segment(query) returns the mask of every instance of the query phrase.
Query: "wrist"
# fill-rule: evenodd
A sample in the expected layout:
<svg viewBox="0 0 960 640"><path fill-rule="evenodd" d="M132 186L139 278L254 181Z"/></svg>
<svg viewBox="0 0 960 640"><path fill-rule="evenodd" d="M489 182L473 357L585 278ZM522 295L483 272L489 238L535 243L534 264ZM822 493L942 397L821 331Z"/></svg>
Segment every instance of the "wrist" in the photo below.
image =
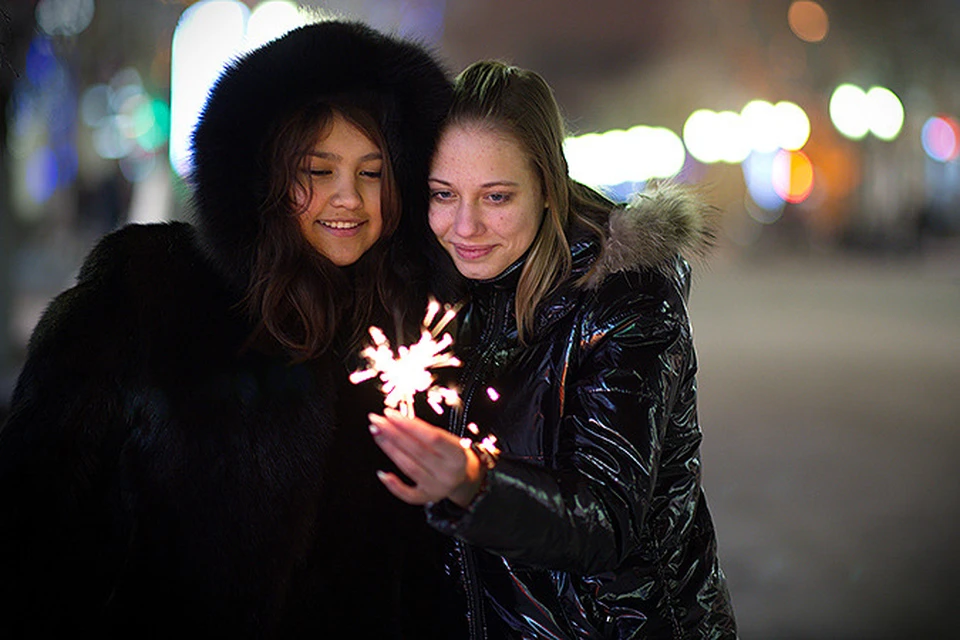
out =
<svg viewBox="0 0 960 640"><path fill-rule="evenodd" d="M466 449L468 461L468 481L464 483L462 489L450 495L449 499L460 507L469 508L487 489L489 471L493 469L497 461L496 451L491 451L477 443L473 443L470 447Z"/></svg>
<svg viewBox="0 0 960 640"><path fill-rule="evenodd" d="M455 490L447 497L458 506L465 508L469 506L470 504L480 492L482 487L485 483L487 468L482 462L478 455L471 449L465 449L467 461L466 464L466 480Z"/></svg>

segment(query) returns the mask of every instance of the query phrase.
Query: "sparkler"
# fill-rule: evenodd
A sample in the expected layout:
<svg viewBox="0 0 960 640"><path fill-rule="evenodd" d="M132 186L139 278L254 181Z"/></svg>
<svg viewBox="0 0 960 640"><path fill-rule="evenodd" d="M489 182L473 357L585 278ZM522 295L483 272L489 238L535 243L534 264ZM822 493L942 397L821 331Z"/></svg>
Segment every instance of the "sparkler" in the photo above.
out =
<svg viewBox="0 0 960 640"><path fill-rule="evenodd" d="M374 344L363 349L360 354L369 362L367 368L352 373L348 378L354 385L377 376L381 379L385 405L399 410L403 416L414 417L414 399L417 393L425 392L427 401L436 413L442 414L441 403L452 407L460 403L456 389L434 385L435 376L429 371L436 368L461 366L461 362L447 350L454 342L449 333L444 333L440 341L436 339L457 313L458 307L447 307L445 313L434 323L442 305L431 298L423 320L420 341L409 346L400 346L395 354L382 330L374 325L368 329Z"/></svg>

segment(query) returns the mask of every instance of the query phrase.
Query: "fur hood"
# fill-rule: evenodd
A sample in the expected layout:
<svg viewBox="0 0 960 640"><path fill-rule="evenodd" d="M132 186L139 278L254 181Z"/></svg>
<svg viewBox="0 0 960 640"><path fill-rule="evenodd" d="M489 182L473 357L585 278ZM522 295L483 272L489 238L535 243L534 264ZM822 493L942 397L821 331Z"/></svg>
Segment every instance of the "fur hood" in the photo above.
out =
<svg viewBox="0 0 960 640"><path fill-rule="evenodd" d="M298 107L339 94L362 94L378 101L381 108L381 127L389 149L407 220L405 233L417 233L416 222L427 217L416 210L427 206L427 169L440 123L448 107L452 90L448 75L432 53L418 43L387 36L359 23L328 21L300 27L233 62L220 77L211 92L192 139L194 216L206 245L220 271L241 291L247 286L259 227L258 208L265 198L268 176L261 156L271 127Z"/></svg>
<svg viewBox="0 0 960 640"><path fill-rule="evenodd" d="M690 187L673 183L658 183L639 194L626 206L612 211L609 217L600 254L583 285L589 289L596 289L604 279L612 273L654 267L665 263L677 254L690 258L703 258L713 245L716 233L717 210L703 201Z"/></svg>

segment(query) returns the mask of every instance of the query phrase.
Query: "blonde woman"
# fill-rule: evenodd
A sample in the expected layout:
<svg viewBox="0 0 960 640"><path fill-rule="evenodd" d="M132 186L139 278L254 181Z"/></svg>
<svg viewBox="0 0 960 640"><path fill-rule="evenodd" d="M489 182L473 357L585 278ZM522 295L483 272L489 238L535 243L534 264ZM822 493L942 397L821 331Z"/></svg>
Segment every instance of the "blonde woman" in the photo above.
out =
<svg viewBox="0 0 960 640"><path fill-rule="evenodd" d="M695 374L697 368L686 304L691 272L681 253L701 251L711 234L704 208L676 187L647 193L625 209L569 178L562 148L563 124L550 89L538 74L495 62L479 62L469 67L456 79L454 101L430 169L429 225L470 287L457 335L462 406L451 412L446 430L391 412L371 416L373 438L412 482L385 471L380 480L398 499L426 506L431 525L453 538L470 609L471 638L734 638L737 630L725 580L717 559L716 537L701 485ZM497 437L498 457L481 447L463 448L460 437L471 437L470 424Z"/></svg>

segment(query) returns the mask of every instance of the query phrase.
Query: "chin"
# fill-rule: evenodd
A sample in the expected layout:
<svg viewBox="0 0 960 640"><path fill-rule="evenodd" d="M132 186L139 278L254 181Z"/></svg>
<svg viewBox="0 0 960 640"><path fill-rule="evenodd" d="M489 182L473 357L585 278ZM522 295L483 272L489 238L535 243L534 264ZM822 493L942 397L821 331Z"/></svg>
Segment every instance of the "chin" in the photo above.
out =
<svg viewBox="0 0 960 640"><path fill-rule="evenodd" d="M486 280L494 277L498 274L489 269L467 266L463 268L458 267L458 271L465 277L472 280Z"/></svg>

